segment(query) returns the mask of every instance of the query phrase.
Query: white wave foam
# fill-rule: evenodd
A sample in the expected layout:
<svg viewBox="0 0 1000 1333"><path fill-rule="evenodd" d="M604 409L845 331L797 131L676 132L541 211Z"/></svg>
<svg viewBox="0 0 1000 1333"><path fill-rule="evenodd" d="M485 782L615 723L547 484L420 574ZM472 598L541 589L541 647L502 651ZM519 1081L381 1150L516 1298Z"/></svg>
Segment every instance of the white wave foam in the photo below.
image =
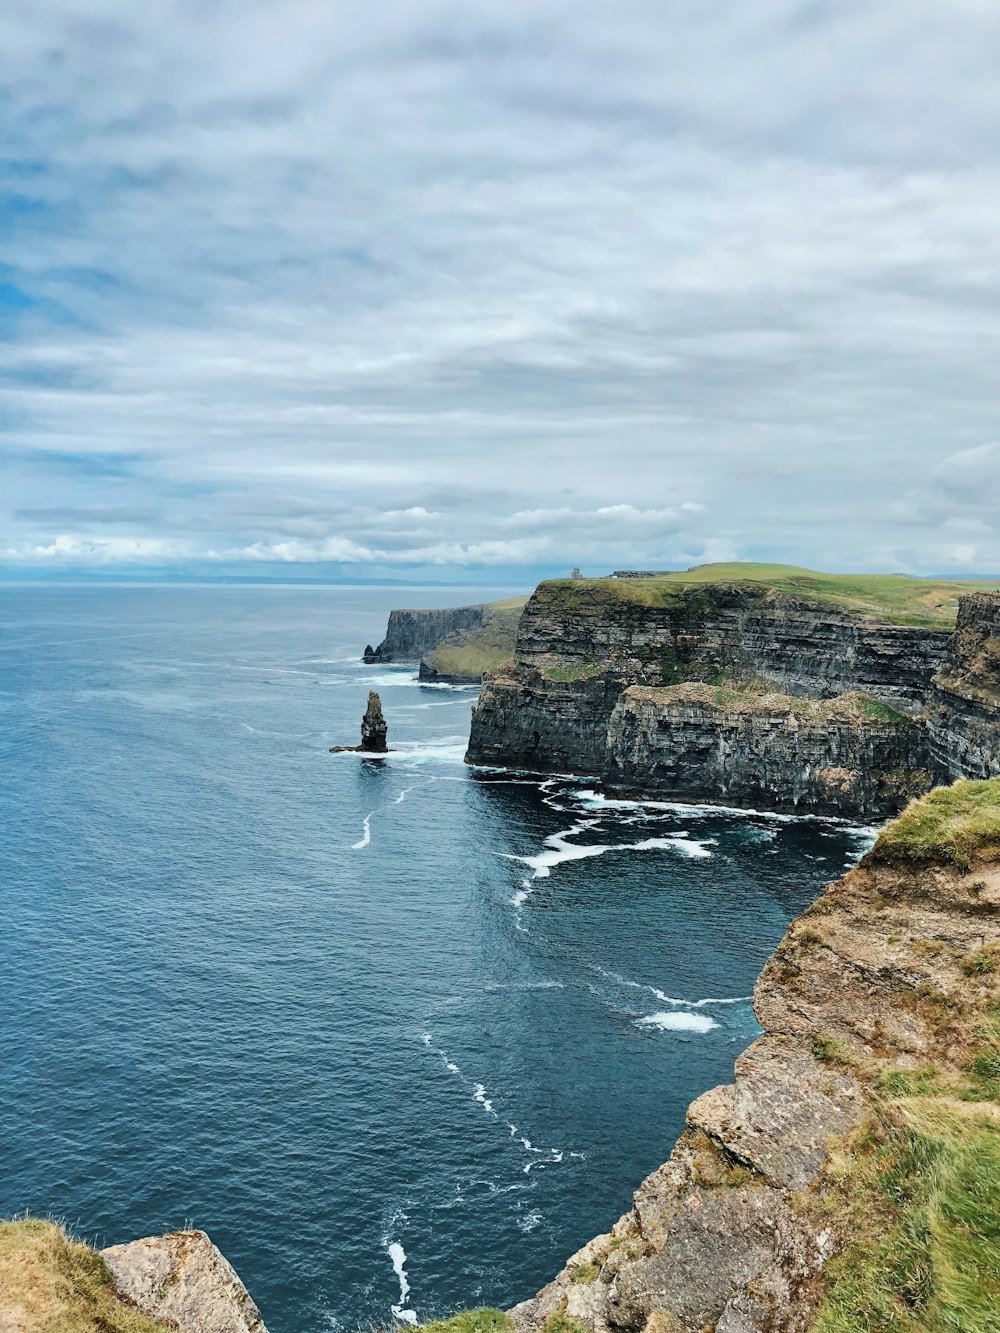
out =
<svg viewBox="0 0 1000 1333"><path fill-rule="evenodd" d="M651 984L635 981L595 964L590 964L592 968L607 979L631 989L648 991L663 1003L691 1009L696 1009L711 1005L734 1005L748 1002L752 997L748 995L733 997L707 997L694 1001L671 996Z"/></svg>
<svg viewBox="0 0 1000 1333"><path fill-rule="evenodd" d="M405 798L411 791L415 789L413 785L401 791L397 797L393 800L392 804L397 805L402 804Z"/></svg>
<svg viewBox="0 0 1000 1333"><path fill-rule="evenodd" d="M705 1033L717 1027L718 1023L706 1015L680 1011L664 1011L651 1014L635 1020L635 1025L644 1028L653 1028L663 1031L684 1031L698 1033Z"/></svg>
<svg viewBox="0 0 1000 1333"><path fill-rule="evenodd" d="M715 843L714 839L693 840L686 833L670 837L653 837L634 844L626 845L621 850L674 850L691 859L712 857L713 853L709 848Z"/></svg>
<svg viewBox="0 0 1000 1333"><path fill-rule="evenodd" d="M464 736L447 736L431 742L423 741L399 742L395 748L389 752L389 761L396 765L411 766L434 763L463 765L466 751L468 747L468 739Z"/></svg>
<svg viewBox="0 0 1000 1333"><path fill-rule="evenodd" d="M578 846L568 843L569 839L594 826L599 821L593 820L584 820L574 824L571 828L549 835L544 841L545 847L549 849L533 856L522 856L507 854L507 859L517 861L532 868L532 878L543 878L548 877L553 867L564 862L579 860L601 855L610 848L603 845L590 845Z"/></svg>
<svg viewBox="0 0 1000 1333"><path fill-rule="evenodd" d="M452 1073L456 1074L460 1074L460 1069L458 1065L452 1061L446 1058L444 1062L447 1070Z"/></svg>
<svg viewBox="0 0 1000 1333"><path fill-rule="evenodd" d="M570 793L573 800L588 809L645 809L662 810L689 816L705 815L730 817L736 819L754 818L777 823L816 823L836 826L854 837L877 836L879 828L857 825L850 821L830 816L811 814L793 814L723 805L661 801L650 799L624 799L607 797L589 787Z"/></svg>
<svg viewBox="0 0 1000 1333"><path fill-rule="evenodd" d="M473 1100L481 1104L486 1112L491 1115L496 1115L493 1106L492 1101L487 1097L484 1085L480 1083L474 1083Z"/></svg>
<svg viewBox="0 0 1000 1333"><path fill-rule="evenodd" d="M535 1229L542 1220L542 1213L536 1209L529 1212L517 1220L517 1225L520 1230L525 1233L529 1233Z"/></svg>
<svg viewBox="0 0 1000 1333"><path fill-rule="evenodd" d="M387 1245L387 1250L400 1286L400 1296L399 1303L391 1307L394 1317L402 1322L412 1325L417 1325L417 1316L415 1311L406 1307L411 1288L406 1275L405 1268L407 1257L401 1244L397 1242L392 1242Z"/></svg>
<svg viewBox="0 0 1000 1333"><path fill-rule="evenodd" d="M371 840L371 821L372 815L371 813L363 819L363 832L362 837L359 841L352 845L352 850L358 850L368 846Z"/></svg>

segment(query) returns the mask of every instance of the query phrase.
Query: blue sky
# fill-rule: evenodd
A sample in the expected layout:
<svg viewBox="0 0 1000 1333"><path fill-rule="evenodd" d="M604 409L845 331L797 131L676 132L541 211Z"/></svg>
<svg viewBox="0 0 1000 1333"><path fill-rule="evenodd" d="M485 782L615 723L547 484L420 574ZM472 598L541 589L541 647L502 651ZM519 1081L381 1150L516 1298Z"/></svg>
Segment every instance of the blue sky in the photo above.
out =
<svg viewBox="0 0 1000 1333"><path fill-rule="evenodd" d="M566 568L674 567L717 558L772 558L832 568L1000 574L1000 227L1000 10L990 2L695 0L411 2L6 0L0 20L0 433L4 454L0 567L9 575L142 572L526 582Z"/></svg>

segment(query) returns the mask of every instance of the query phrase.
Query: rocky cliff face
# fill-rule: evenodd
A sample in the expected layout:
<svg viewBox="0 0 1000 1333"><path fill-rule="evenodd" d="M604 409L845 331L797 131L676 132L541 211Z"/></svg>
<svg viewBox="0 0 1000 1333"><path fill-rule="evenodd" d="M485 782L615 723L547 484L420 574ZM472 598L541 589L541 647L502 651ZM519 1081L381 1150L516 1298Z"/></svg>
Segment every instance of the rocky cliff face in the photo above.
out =
<svg viewBox="0 0 1000 1333"><path fill-rule="evenodd" d="M483 622L485 608L482 604L456 608L425 610L394 610L390 612L385 639L375 648L367 647L362 659L371 663L411 662L418 663L422 657L428 656L445 636L461 630L468 630L480 627Z"/></svg>
<svg viewBox="0 0 1000 1333"><path fill-rule="evenodd" d="M741 708L727 722L716 707L682 718L677 699L657 723L652 719L653 699L644 695L641 725L635 706L614 713L624 691L636 686L671 688L685 681L740 688L762 681L790 698L831 699L848 692L862 692L894 714L918 714L935 670L944 661L950 638L947 630L892 624L749 584L664 585L633 594L632 587L582 582L541 584L521 615L514 663L487 676L473 719L468 758L475 763L602 776L633 791L670 791L681 798L725 797L731 788L735 804L780 803L780 808L829 808L812 776L820 769L857 772L874 759L888 764L881 792L899 791L894 804L883 805L872 789L849 805L847 784L842 814L869 809L898 809L916 785L905 774L927 772L930 763L917 732L856 727L831 733L825 746L794 719L790 704L767 725L760 715L752 724ZM718 770L722 758L745 740L757 758L732 785ZM657 781L642 782L643 746L661 768ZM759 786L748 780L752 770L763 776ZM671 734L679 749L670 760Z"/></svg>
<svg viewBox="0 0 1000 1333"><path fill-rule="evenodd" d="M854 1319L827 1327L932 1329L975 1325L942 1316L943 1302L967 1298L987 1312L993 1299L989 1275L972 1268L963 1297L952 1297L946 1272L935 1270L932 1239L916 1257L917 1279L898 1252L928 1224L923 1214L909 1215L905 1189L888 1205L883 1184L865 1200L867 1153L890 1166L897 1127L905 1154L937 1154L985 1133L988 1148L998 1135L990 1070L1000 1067L1000 1049L988 1026L1000 994L993 966L1000 953L1000 843L960 862L925 847L912 863L905 837L893 845L882 844L793 923L755 987L754 1008L765 1034L736 1061L733 1083L707 1092L690 1106L685 1130L668 1162L639 1185L630 1212L573 1256L554 1282L510 1313L521 1333L532 1333L558 1315L601 1333L795 1333L814 1327L818 1310L840 1301ZM957 1218L935 1213L939 1230L976 1228L976 1192L986 1199L980 1214L989 1219L998 1188L983 1156L981 1169L962 1186ZM849 1252L861 1241L861 1272L882 1265L886 1300L903 1322L889 1324L871 1318L863 1282L854 1281ZM916 836L925 837L929 815L952 821L966 817L947 791L938 791L913 808ZM1000 782L972 794L1000 814ZM902 1228L895 1246L891 1226Z"/></svg>
<svg viewBox="0 0 1000 1333"><path fill-rule="evenodd" d="M694 684L658 689L633 685L620 694L609 723L601 777L606 790L619 795L653 795L675 800L701 800L782 811L883 819L930 786L925 732L918 723L859 694L844 694L833 700L811 701L771 692L741 691Z"/></svg>
<svg viewBox="0 0 1000 1333"><path fill-rule="evenodd" d="M977 594L961 598L956 631L950 643L948 654L928 700L928 726L931 757L937 774L943 782L962 776L985 779L1000 772L1000 594Z"/></svg>
<svg viewBox="0 0 1000 1333"><path fill-rule="evenodd" d="M203 1231L192 1230L151 1237L107 1248L100 1252L110 1271L117 1291L143 1313L184 1333L267 1333L261 1315L233 1268Z"/></svg>

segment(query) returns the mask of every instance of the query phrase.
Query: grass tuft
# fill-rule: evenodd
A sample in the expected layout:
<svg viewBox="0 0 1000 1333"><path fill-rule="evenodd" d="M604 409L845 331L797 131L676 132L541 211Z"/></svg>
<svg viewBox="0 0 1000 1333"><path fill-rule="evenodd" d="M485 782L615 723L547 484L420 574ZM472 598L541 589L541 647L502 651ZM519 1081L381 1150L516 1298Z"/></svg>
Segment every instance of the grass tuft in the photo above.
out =
<svg viewBox="0 0 1000 1333"><path fill-rule="evenodd" d="M460 1312L446 1319L434 1321L421 1326L425 1333L503 1333L510 1328L512 1322L507 1314L497 1308L481 1307Z"/></svg>
<svg viewBox="0 0 1000 1333"><path fill-rule="evenodd" d="M883 830L867 859L872 863L901 864L917 862L950 864L967 871L979 854L995 856L1000 848L1000 777L985 781L959 780L951 786L937 788L925 796L912 802L903 813Z"/></svg>
<svg viewBox="0 0 1000 1333"><path fill-rule="evenodd" d="M89 1246L71 1238L56 1221L30 1218L0 1221L0 1329L10 1329L20 1333L176 1333L171 1326L145 1316L117 1295L108 1267L102 1257Z"/></svg>

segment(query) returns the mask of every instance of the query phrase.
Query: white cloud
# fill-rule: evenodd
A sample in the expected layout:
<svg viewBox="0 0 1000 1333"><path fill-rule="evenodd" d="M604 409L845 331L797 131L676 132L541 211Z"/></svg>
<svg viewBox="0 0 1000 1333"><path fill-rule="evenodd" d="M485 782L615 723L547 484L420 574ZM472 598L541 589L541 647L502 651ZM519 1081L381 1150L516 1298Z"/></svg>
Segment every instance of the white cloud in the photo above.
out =
<svg viewBox="0 0 1000 1333"><path fill-rule="evenodd" d="M992 65L1000 15L986 0L888 0L880 5L721 0L715 5L506 0L478 5L224 0L207 8L163 0L138 8L121 0L9 0L0 23L9 74L0 138L6 266L0 312L16 322L0 382L0 413L11 458L4 485L6 560L75 563L223 560L397 565L676 564L715 551L839 567L936 569L973 555L983 572L1000 570L995 376L1000 340L1000 177L994 157L1000 90ZM84 536L57 512L89 514Z"/></svg>

